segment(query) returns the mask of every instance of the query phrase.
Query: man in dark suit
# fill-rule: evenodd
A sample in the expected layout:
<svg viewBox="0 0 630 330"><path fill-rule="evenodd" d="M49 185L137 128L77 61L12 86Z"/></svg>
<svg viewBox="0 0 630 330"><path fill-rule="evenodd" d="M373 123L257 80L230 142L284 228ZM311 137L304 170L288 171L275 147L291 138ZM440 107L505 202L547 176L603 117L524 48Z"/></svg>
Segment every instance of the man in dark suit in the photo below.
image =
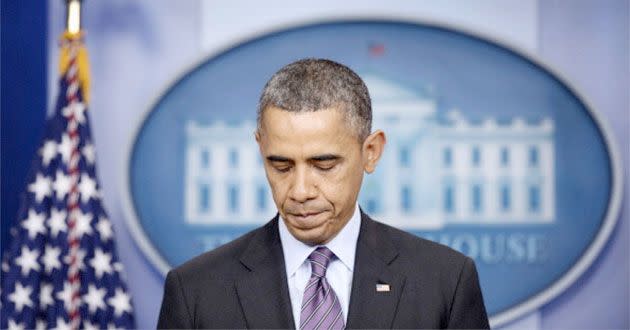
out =
<svg viewBox="0 0 630 330"><path fill-rule="evenodd" d="M256 136L267 176L279 214L265 225L221 247L200 256L169 272L157 328L298 328L302 329L383 328L489 328L475 265L471 259L447 247L419 238L373 220L358 208L357 200L364 173L374 171L385 146L385 134L379 130L371 132L372 109L368 92L362 80L346 66L327 60L306 59L285 66L267 82L260 100Z"/></svg>

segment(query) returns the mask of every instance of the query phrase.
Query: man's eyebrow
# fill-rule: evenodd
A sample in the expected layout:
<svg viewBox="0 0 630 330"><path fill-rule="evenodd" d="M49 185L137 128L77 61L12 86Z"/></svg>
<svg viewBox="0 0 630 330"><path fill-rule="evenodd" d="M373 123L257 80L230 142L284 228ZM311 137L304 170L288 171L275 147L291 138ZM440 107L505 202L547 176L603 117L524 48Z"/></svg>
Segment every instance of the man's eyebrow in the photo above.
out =
<svg viewBox="0 0 630 330"><path fill-rule="evenodd" d="M286 157L274 155L269 155L271 156L267 156L266 159L271 162L290 162L290 159Z"/></svg>
<svg viewBox="0 0 630 330"><path fill-rule="evenodd" d="M322 154L324 155L320 155L314 156L309 158L310 161L326 161L337 160L343 158L339 155L331 154Z"/></svg>

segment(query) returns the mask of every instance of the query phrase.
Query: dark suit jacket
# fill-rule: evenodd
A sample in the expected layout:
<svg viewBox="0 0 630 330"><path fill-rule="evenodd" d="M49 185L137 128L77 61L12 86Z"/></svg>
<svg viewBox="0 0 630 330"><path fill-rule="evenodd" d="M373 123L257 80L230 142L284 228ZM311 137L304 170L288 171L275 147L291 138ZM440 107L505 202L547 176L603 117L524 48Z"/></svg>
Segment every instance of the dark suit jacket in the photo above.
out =
<svg viewBox="0 0 630 330"><path fill-rule="evenodd" d="M346 328L489 328L488 321L474 263L471 259L447 247L428 241L375 221L362 213ZM293 328L294 324L287 282L283 253L278 230L278 216L269 223L221 247L201 255L170 271L166 279L164 295L157 328ZM390 284L391 292L376 292L376 283Z"/></svg>

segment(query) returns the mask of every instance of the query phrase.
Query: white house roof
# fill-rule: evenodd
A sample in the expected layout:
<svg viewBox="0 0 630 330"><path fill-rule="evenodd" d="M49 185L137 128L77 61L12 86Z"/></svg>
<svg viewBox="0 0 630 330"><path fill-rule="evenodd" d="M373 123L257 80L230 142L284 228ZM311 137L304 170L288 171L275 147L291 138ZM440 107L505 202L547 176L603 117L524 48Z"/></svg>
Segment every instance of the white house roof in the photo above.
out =
<svg viewBox="0 0 630 330"><path fill-rule="evenodd" d="M414 99L418 98L418 94L407 88L374 74L369 73L367 74L362 74L361 76L368 88L372 100L384 101L389 100Z"/></svg>
<svg viewBox="0 0 630 330"><path fill-rule="evenodd" d="M372 101L372 105L375 117L391 115L395 115L401 118L407 118L411 117L418 118L426 117L435 113L435 100L424 96L424 90L415 91L400 84L372 73L363 73L361 76L368 88Z"/></svg>

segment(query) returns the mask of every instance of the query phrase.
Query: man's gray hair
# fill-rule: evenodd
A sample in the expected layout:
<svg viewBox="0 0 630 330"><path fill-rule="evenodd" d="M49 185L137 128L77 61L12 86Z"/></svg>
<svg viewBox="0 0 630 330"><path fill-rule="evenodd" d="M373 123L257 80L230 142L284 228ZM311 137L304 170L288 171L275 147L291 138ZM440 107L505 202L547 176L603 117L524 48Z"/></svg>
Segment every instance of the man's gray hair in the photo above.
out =
<svg viewBox="0 0 630 330"><path fill-rule="evenodd" d="M334 108L343 112L350 128L356 132L358 138L362 141L370 134L372 118L371 102L367 87L359 76L346 66L327 59L303 59L287 65L274 74L266 84L260 97L257 114L258 127L260 131L263 113L269 106L292 112L309 112Z"/></svg>

